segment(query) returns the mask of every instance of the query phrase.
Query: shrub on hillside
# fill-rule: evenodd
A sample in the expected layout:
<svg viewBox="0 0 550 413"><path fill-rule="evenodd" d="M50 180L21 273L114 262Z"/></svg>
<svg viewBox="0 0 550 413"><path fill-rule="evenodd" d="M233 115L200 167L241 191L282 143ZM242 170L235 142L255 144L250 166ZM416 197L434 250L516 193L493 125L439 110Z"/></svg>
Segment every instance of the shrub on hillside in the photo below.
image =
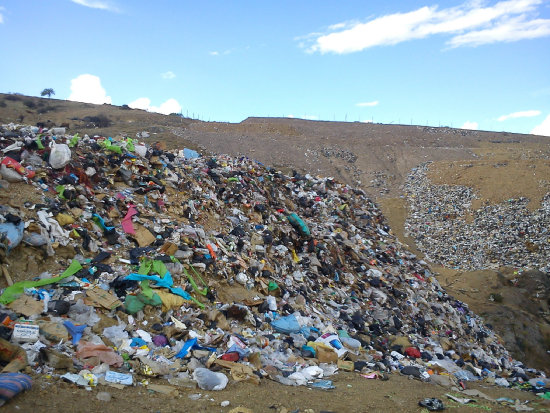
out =
<svg viewBox="0 0 550 413"><path fill-rule="evenodd" d="M47 105L49 106L44 106L39 108L37 112L40 114L42 114L50 112L55 112L58 108L58 106L53 106Z"/></svg>
<svg viewBox="0 0 550 413"><path fill-rule="evenodd" d="M99 114L101 115L93 116L88 116L83 119L83 120L89 124L91 124L91 126L99 128L103 128L108 127L112 125L112 121L105 115L103 114Z"/></svg>
<svg viewBox="0 0 550 413"><path fill-rule="evenodd" d="M7 106L6 102L3 100L1 101L0 102L0 107L1 107L3 108Z"/></svg>
<svg viewBox="0 0 550 413"><path fill-rule="evenodd" d="M30 100L26 100L23 102L26 107L30 109L35 109L37 107L36 103L32 100L28 99Z"/></svg>
<svg viewBox="0 0 550 413"><path fill-rule="evenodd" d="M13 94L8 94L5 98L5 100L12 101L17 101L21 100L21 97L17 95Z"/></svg>

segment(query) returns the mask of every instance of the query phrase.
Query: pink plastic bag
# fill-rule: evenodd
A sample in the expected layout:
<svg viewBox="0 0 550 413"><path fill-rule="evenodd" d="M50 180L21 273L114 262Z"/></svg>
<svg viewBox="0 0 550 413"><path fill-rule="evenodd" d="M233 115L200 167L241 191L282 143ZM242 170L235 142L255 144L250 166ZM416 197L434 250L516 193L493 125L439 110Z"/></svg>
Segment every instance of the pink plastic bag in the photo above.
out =
<svg viewBox="0 0 550 413"><path fill-rule="evenodd" d="M78 349L76 354L79 359L84 360L91 357L97 357L101 362L106 363L112 366L118 367L122 366L123 362L122 357L118 354L111 348L104 345L99 344L95 344L84 342L79 342Z"/></svg>

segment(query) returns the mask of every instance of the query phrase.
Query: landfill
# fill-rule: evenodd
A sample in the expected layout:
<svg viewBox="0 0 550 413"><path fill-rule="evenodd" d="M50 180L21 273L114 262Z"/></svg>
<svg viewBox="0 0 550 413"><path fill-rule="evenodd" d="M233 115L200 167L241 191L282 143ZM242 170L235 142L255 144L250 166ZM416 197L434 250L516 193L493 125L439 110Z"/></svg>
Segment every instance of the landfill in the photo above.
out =
<svg viewBox="0 0 550 413"><path fill-rule="evenodd" d="M198 387L209 392L224 389L229 383L273 380L287 386L308 386L322 391L336 388L330 377L341 371L356 371L366 378L386 380L396 373L446 386L481 380L501 386L516 386L547 395L550 383L542 371L525 366L510 356L499 336L464 304L446 293L425 263L409 251L393 235L378 207L361 191L330 178L299 174L287 175L245 157L185 155L193 151L163 149L162 144L129 137L77 136L13 123L0 128L0 148L3 152L1 190L15 193L22 184L34 188L38 201L24 200L24 209L2 204L0 222L2 269L9 286L0 294L0 348L10 348L20 356L10 371L31 370L34 375L50 375L85 388L115 386L150 386L152 390L169 394L177 387ZM15 283L9 279L10 258L16 248L31 249L38 255L55 257L61 248L75 251L60 273L45 272ZM147 382L152 377L165 379L170 386ZM472 194L464 194L464 203Z"/></svg>
<svg viewBox="0 0 550 413"><path fill-rule="evenodd" d="M494 205L488 205L471 212L472 200L478 198L473 188L457 185L437 185L430 182L427 173L430 163L425 163L413 169L407 178L404 188L409 204L409 213L405 226L406 234L414 237L416 245L424 253L427 260L453 268L470 271L507 266L525 269L535 269L546 273L550 272L550 193L546 194L542 200L540 208L530 211L527 207L530 200L526 198L513 199ZM471 222L466 218L470 212L474 216Z"/></svg>

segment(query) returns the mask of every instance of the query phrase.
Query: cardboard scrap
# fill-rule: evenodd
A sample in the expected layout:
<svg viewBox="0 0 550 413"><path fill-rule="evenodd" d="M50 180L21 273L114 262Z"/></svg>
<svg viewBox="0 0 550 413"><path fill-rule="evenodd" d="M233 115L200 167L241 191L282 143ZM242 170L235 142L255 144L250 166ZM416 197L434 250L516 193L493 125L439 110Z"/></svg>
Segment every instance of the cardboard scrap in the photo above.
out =
<svg viewBox="0 0 550 413"><path fill-rule="evenodd" d="M8 307L18 314L22 314L27 317L38 314L42 313L44 309L44 305L40 302L29 296L23 295L8 305Z"/></svg>
<svg viewBox="0 0 550 413"><path fill-rule="evenodd" d="M115 296L109 292L104 290L98 286L96 286L91 289L86 290L87 301L92 303L91 304L96 307L103 307L107 309L111 310L118 307L122 305L122 302Z"/></svg>
<svg viewBox="0 0 550 413"><path fill-rule="evenodd" d="M243 381L253 383L259 385L260 383L260 378L255 374L253 369L249 366L235 362L227 361L221 359L217 359L214 363L230 370L231 375L235 381L239 382Z"/></svg>
<svg viewBox="0 0 550 413"><path fill-rule="evenodd" d="M136 240L138 243L139 247L144 247L149 245L153 243L156 239L154 235L146 228L141 225L137 224L136 224L134 230L135 228L135 232L134 236Z"/></svg>
<svg viewBox="0 0 550 413"><path fill-rule="evenodd" d="M239 406L230 410L229 413L253 413L255 412L251 409L245 407Z"/></svg>
<svg viewBox="0 0 550 413"><path fill-rule="evenodd" d="M167 395L177 396L179 395L179 391L173 386L165 385L153 384L149 384L146 389L156 392Z"/></svg>
<svg viewBox="0 0 550 413"><path fill-rule="evenodd" d="M170 256L173 256L178 249L178 246L175 244L171 242L165 242L165 244L160 248L160 252Z"/></svg>
<svg viewBox="0 0 550 413"><path fill-rule="evenodd" d="M354 371L354 365L353 361L349 361L341 360L339 359L337 363L338 368L345 371Z"/></svg>
<svg viewBox="0 0 550 413"><path fill-rule="evenodd" d="M36 323L40 329L40 333L47 339L53 342L57 343L61 341L65 342L69 340L69 334L67 330L64 325L60 323L43 320L37 320Z"/></svg>

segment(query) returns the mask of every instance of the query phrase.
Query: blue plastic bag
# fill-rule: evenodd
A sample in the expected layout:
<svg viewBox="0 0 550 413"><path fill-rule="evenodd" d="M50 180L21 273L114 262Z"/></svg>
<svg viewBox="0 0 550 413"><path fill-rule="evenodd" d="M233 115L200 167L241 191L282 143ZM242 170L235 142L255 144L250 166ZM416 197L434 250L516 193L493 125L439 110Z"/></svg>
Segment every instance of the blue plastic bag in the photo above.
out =
<svg viewBox="0 0 550 413"><path fill-rule="evenodd" d="M23 238L24 228L24 221L21 220L18 224L7 222L0 224L0 242L8 252L17 246L21 242Z"/></svg>
<svg viewBox="0 0 550 413"><path fill-rule="evenodd" d="M296 333L300 332L301 327L296 318L293 314L287 316L279 318L271 322L271 327L278 332L286 334Z"/></svg>

